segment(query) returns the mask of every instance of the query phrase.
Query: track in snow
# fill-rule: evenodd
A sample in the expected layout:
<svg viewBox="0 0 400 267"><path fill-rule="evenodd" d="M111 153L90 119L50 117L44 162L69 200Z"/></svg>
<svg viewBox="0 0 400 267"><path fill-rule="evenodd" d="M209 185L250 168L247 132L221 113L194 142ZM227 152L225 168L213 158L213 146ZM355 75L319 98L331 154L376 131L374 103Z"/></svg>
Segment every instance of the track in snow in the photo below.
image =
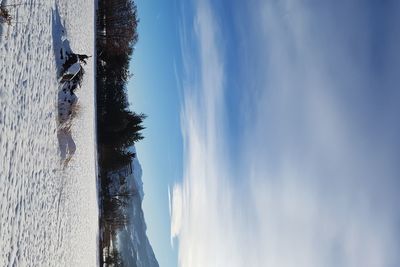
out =
<svg viewBox="0 0 400 267"><path fill-rule="evenodd" d="M18 23L11 28L9 38L4 38L5 29L2 25L3 35L0 39L0 202L0 266L95 266L97 262L98 209L96 187L94 86L94 59L89 60L82 87L77 93L80 102L81 110L72 127L73 137L77 146L77 150L68 167L64 171L60 166L60 162L56 128L57 108L57 92L58 86L54 50L60 25L64 26L73 52L94 55L94 3L89 1L70 0L57 3L50 1L29 1L25 4L11 9ZM55 16L59 16L61 25L53 23Z"/></svg>

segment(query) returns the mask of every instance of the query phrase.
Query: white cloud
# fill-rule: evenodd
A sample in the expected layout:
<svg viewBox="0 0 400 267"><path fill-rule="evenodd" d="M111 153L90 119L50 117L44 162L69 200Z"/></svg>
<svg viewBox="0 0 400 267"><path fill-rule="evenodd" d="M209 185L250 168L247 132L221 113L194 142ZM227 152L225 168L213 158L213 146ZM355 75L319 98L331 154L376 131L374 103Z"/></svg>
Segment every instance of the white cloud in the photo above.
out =
<svg viewBox="0 0 400 267"><path fill-rule="evenodd" d="M227 71L224 65L225 48L221 46L223 35L209 2L199 1L195 5L194 36L198 46L197 54L186 47L190 41L187 30L183 31L183 54L186 77L182 84L184 88L184 101L181 115L185 157L183 183L174 186L172 200L172 224L171 235L179 238L179 265L184 267L209 266L270 266L274 267L299 266L394 266L399 264L399 211L397 194L399 170L394 159L399 145L388 132L398 132L393 119L380 124L382 130L376 129L376 123L364 116L373 115L375 119L392 117L396 102L383 111L371 106L371 94L375 80L371 75L369 19L354 1L338 4L333 1L324 5L310 5L309 1L259 1L253 1L243 9L242 18L250 18L241 33L245 53L236 60L242 64L242 76L243 98L247 98L238 109L243 112L251 111L251 116L243 116L243 137L234 155L228 154L225 99L227 92L225 86ZM387 96L392 92L388 86ZM239 176L233 169L241 171Z"/></svg>
<svg viewBox="0 0 400 267"><path fill-rule="evenodd" d="M172 219L171 224L171 237L174 238L178 236L180 232L182 220L182 209L183 205L182 200L182 190L180 186L176 184L173 188L172 196L173 196L171 204L170 211L171 212L173 211L174 216L170 218Z"/></svg>

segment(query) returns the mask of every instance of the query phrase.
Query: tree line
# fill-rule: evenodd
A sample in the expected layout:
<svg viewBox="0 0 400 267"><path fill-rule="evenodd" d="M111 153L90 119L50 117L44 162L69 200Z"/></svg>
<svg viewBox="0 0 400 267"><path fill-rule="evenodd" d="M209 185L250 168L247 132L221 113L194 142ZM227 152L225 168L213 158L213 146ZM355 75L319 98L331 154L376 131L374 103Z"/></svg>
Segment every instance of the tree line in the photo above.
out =
<svg viewBox="0 0 400 267"><path fill-rule="evenodd" d="M115 249L110 250L110 244L115 237L117 231L130 222L124 211L129 199L137 193L125 188L121 191L111 193L110 187L115 181L111 180L108 174L129 164L136 155L128 150L132 145L144 138L142 132L144 128L143 122L146 117L143 113L137 113L130 109L126 89L127 82L132 76L129 70L129 66L138 36L137 27L139 22L138 17L137 6L133 0L99 0L97 14L96 44L97 48L97 73L96 80L97 88L96 99L98 152L99 174L101 187L100 220L100 227L104 234L103 240L100 240L100 260L101 266L109 264L120 266L121 259ZM103 249L108 245L109 251L108 255L103 256Z"/></svg>
<svg viewBox="0 0 400 267"><path fill-rule="evenodd" d="M141 132L144 128L142 123L146 116L140 113L139 114L129 109L129 104L126 91L126 85L131 75L129 71L129 65L135 45L138 40L137 27L138 23L137 8L133 0L103 0L99 2L97 28L97 122L97 128L99 148L99 162L103 169L107 171L111 170L124 166L129 163L133 155L127 149L135 143L144 138Z"/></svg>

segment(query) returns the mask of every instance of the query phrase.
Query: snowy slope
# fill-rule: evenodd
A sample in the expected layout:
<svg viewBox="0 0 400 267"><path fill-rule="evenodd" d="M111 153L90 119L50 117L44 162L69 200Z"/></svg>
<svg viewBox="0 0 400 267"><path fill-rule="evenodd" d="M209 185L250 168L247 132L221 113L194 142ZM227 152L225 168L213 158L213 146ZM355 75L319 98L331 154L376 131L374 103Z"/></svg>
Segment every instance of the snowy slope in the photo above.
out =
<svg viewBox="0 0 400 267"><path fill-rule="evenodd" d="M142 208L142 202L144 195L142 177L142 169L136 153L136 157L133 159L133 175L128 176L128 182L137 189L138 194L134 196L128 208L128 214L132 221L133 222L118 234L118 244L121 250L121 254L127 266L148 267L157 267L159 266L152 248L146 234L146 225L144 215ZM132 147L132 152L137 153L134 147Z"/></svg>
<svg viewBox="0 0 400 267"><path fill-rule="evenodd" d="M54 45L58 42L60 28L64 28L72 50L76 53L94 54L94 2L77 0L59 1L40 0L30 4L26 4L10 9L15 21L19 21L11 29L8 39L4 36L7 29L3 27L0 39L0 201L0 266L97 266L98 209L97 202L96 177L94 88L94 59L90 59L85 69L86 73L81 88L77 93L81 108L77 118L73 122L72 133L77 149L75 154L67 168L63 169L60 165L59 151L57 137L57 114L56 105L58 88ZM14 3L7 0L5 4Z"/></svg>

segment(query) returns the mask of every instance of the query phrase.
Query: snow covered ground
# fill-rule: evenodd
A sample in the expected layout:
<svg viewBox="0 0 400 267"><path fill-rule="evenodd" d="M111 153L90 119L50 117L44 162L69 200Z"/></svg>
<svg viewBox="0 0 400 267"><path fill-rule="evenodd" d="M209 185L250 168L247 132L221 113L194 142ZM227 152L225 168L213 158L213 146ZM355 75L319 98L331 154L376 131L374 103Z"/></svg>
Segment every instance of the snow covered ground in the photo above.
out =
<svg viewBox="0 0 400 267"><path fill-rule="evenodd" d="M60 155L57 137L57 105L58 87L54 45L60 41L60 31L63 27L71 49L76 53L94 55L94 2L77 0L59 1L42 0L38 1L26 0L26 4L10 9L15 22L6 38L7 26L2 25L0 43L0 266L96 266L97 262L98 209L97 200L96 175L94 71L94 59L90 58L85 68L85 74L81 89L76 92L80 105L80 110L72 125L72 135L77 147L76 152L69 164L64 170L60 164ZM7 0L2 4L13 4L13 0Z"/></svg>

